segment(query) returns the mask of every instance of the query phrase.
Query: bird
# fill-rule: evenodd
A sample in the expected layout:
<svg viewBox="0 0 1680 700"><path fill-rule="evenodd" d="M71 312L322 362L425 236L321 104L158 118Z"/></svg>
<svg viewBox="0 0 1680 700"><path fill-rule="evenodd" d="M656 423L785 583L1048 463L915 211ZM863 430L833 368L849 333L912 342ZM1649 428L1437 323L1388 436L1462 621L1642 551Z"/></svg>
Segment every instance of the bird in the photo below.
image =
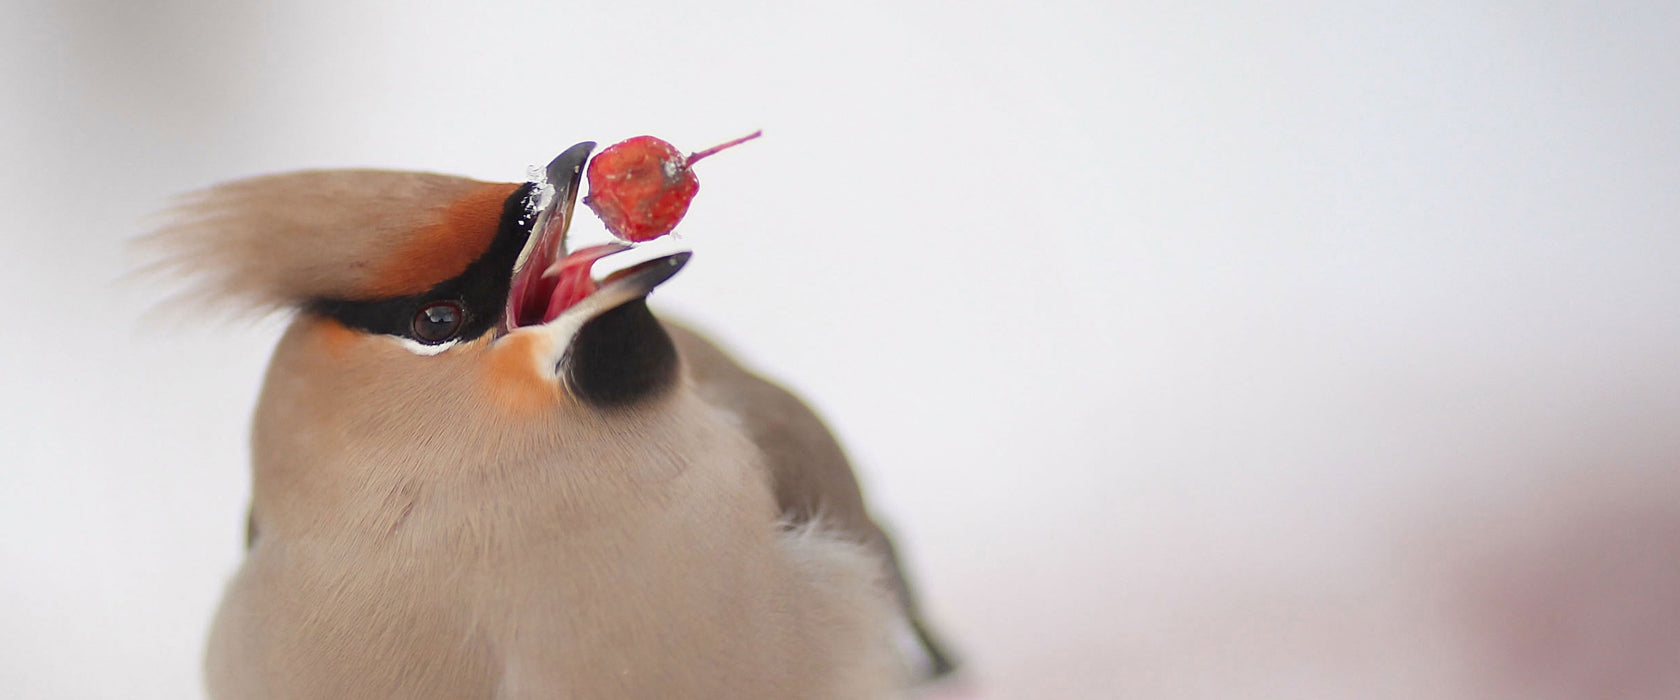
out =
<svg viewBox="0 0 1680 700"><path fill-rule="evenodd" d="M382 170L311 170L238 179L183 197L149 242L165 252L155 269L188 281L188 300L291 316L266 369L250 432L252 486L244 556L214 615L204 659L205 683L213 700L356 699L746 698L862 700L909 697L958 667L924 619L890 539L870 514L846 454L824 422L795 394L749 369L699 332L653 313L646 298L690 261L692 252L670 253L595 279L592 262L631 249L618 243L569 251L567 236L592 141L569 147L526 183L486 182L452 175Z"/></svg>

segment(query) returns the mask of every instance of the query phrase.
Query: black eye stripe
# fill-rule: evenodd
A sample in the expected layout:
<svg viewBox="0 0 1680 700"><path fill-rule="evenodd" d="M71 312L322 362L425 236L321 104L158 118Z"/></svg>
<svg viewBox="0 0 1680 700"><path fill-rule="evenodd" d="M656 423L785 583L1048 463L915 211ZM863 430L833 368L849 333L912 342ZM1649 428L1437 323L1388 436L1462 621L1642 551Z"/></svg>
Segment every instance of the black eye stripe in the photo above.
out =
<svg viewBox="0 0 1680 700"><path fill-rule="evenodd" d="M410 338L424 344L433 345L451 340L477 338L493 328L501 319L511 283L512 268L531 231L534 184L526 183L505 200L499 228L490 246L459 275L418 294L373 300L317 299L307 306L309 311L334 319L349 327L369 332ZM418 338L414 326L415 317L424 308L438 302L453 302L459 306L462 317L459 329L452 335L437 339Z"/></svg>

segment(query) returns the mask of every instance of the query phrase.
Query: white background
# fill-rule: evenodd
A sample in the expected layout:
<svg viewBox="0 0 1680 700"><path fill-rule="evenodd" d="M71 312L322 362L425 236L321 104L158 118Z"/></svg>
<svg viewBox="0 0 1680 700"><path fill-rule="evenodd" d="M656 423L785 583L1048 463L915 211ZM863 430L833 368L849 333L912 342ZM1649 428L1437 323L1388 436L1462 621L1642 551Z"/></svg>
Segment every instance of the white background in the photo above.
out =
<svg viewBox="0 0 1680 700"><path fill-rule="evenodd" d="M1680 643L1680 377L1680 6L1673 3L887 3L107 3L6 1L0 29L0 696L31 699L196 698L201 641L221 584L239 559L247 484L244 429L278 320L247 324L147 317L161 292L120 278L143 261L123 247L174 194L237 176L307 167L380 166L516 180L572 142L657 134L690 151L763 127L765 138L701 164L704 189L680 230L695 262L654 298L811 398L847 442L881 514L894 525L935 616L992 698L1677 697Z"/></svg>

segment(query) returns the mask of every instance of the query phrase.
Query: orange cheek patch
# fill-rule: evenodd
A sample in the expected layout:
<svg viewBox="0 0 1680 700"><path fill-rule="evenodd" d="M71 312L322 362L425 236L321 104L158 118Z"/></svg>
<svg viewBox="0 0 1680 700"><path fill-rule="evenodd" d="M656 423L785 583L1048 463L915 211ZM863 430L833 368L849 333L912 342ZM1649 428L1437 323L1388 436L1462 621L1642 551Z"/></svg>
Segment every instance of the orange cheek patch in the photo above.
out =
<svg viewBox="0 0 1680 700"><path fill-rule="evenodd" d="M353 330L334 320L323 319L313 324L312 336L324 354L335 360L340 360L346 357L361 343L367 339L366 334Z"/></svg>
<svg viewBox="0 0 1680 700"><path fill-rule="evenodd" d="M392 249L370 277L363 292L369 297L402 296L421 292L460 274L489 247L497 232L506 200L520 186L513 183L486 183L443 208L437 222L417 229L402 243Z"/></svg>
<svg viewBox="0 0 1680 700"><path fill-rule="evenodd" d="M537 358L548 354L552 340L538 334L526 333L509 335L487 348L488 356L483 364L483 387L490 402L510 414L529 415L548 410L561 400L559 385L550 373L542 371Z"/></svg>

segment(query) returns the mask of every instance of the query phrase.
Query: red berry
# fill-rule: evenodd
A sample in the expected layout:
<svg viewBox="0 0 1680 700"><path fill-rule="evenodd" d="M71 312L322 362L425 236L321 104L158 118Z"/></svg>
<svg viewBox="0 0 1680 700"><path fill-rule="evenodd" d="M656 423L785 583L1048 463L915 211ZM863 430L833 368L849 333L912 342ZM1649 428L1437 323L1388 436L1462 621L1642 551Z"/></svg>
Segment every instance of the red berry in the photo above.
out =
<svg viewBox="0 0 1680 700"><path fill-rule="evenodd" d="M761 136L760 132L684 157L669 143L651 136L638 136L613 145L594 157L588 166L589 195L583 200L598 216L613 235L630 242L644 242L668 234L683 217L699 186L691 167L697 161L724 149Z"/></svg>

